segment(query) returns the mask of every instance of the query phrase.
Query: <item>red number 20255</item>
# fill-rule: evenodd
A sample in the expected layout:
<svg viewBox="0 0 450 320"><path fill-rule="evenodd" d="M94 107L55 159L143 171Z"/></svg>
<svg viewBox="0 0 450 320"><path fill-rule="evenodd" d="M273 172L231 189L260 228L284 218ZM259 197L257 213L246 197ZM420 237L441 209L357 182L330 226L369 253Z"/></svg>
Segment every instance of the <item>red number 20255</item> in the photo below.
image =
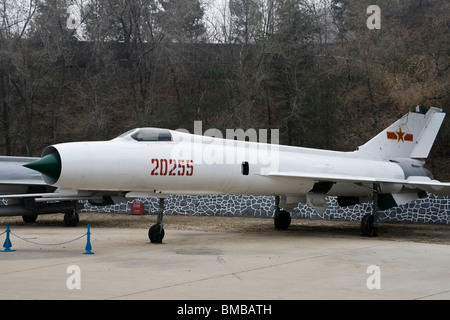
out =
<svg viewBox="0 0 450 320"><path fill-rule="evenodd" d="M193 166L193 160L173 159L160 159L154 158L150 160L154 166L151 172L151 175L170 176L192 176L194 167Z"/></svg>

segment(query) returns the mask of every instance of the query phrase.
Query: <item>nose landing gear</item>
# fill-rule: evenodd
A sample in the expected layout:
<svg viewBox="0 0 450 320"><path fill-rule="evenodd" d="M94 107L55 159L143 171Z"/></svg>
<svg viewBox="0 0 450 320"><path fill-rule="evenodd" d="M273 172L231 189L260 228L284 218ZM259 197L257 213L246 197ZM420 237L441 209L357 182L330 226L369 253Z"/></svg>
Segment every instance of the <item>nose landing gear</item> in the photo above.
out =
<svg viewBox="0 0 450 320"><path fill-rule="evenodd" d="M159 210L157 219L157 223L150 227L149 232L148 230L148 235L151 243L162 243L165 234L163 226L164 202L164 198L160 198L159 201Z"/></svg>

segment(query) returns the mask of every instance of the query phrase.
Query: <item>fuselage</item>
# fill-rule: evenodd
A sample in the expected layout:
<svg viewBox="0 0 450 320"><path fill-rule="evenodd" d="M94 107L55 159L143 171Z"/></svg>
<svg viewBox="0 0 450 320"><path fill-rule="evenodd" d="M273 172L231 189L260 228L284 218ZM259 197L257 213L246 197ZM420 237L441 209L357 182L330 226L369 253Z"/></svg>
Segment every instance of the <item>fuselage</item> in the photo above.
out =
<svg viewBox="0 0 450 320"><path fill-rule="evenodd" d="M339 152L252 142L230 140L189 134L181 132L161 129L145 128L130 132L110 141L64 143L51 146L44 150L43 156L57 152L61 161L61 171L58 178L43 177L47 183L64 189L140 192L150 195L167 194L232 194L273 195L280 194L294 196L305 195L313 189L317 181L313 179L298 179L280 178L266 175L267 173L280 172L332 173L337 174L400 179L405 179L405 173L398 164L388 161L362 159L354 152ZM326 191L326 195L370 195L367 187L350 183L335 183ZM148 130L147 137L140 138L135 134L141 130ZM160 139L149 131L158 130L164 133Z"/></svg>

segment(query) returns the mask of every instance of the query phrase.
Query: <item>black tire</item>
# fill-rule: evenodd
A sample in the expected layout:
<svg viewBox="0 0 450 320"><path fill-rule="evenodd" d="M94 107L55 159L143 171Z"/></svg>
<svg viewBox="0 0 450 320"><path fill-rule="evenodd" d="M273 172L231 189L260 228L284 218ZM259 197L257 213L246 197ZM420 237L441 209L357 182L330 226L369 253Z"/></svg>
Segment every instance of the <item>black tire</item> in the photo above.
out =
<svg viewBox="0 0 450 320"><path fill-rule="evenodd" d="M149 230L148 235L151 243L162 243L162 239L164 238L165 233L163 227L162 229L160 224L154 224Z"/></svg>
<svg viewBox="0 0 450 320"><path fill-rule="evenodd" d="M372 215L365 215L361 220L361 236L368 237L376 237L378 232L378 228L374 225L374 216Z"/></svg>
<svg viewBox="0 0 450 320"><path fill-rule="evenodd" d="M34 223L37 219L38 215L25 215L23 216L22 217L23 221L27 223Z"/></svg>
<svg viewBox="0 0 450 320"><path fill-rule="evenodd" d="M274 218L274 224L276 229L282 230L286 230L289 228L291 221L291 217L290 213L284 210L282 210L276 212Z"/></svg>
<svg viewBox="0 0 450 320"><path fill-rule="evenodd" d="M70 210L64 214L64 222L65 226L70 227L76 227L79 221L79 217L78 212L74 210Z"/></svg>

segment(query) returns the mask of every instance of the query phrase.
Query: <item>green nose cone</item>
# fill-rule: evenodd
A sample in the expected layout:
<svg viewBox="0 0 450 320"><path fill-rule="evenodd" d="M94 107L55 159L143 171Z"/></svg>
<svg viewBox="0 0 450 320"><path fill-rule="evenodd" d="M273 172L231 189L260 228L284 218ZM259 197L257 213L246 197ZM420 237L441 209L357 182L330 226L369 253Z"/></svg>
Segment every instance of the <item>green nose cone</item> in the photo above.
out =
<svg viewBox="0 0 450 320"><path fill-rule="evenodd" d="M39 172L53 179L58 180L60 176L61 170L61 161L60 157L58 153L51 153L38 160L24 165L26 167Z"/></svg>

